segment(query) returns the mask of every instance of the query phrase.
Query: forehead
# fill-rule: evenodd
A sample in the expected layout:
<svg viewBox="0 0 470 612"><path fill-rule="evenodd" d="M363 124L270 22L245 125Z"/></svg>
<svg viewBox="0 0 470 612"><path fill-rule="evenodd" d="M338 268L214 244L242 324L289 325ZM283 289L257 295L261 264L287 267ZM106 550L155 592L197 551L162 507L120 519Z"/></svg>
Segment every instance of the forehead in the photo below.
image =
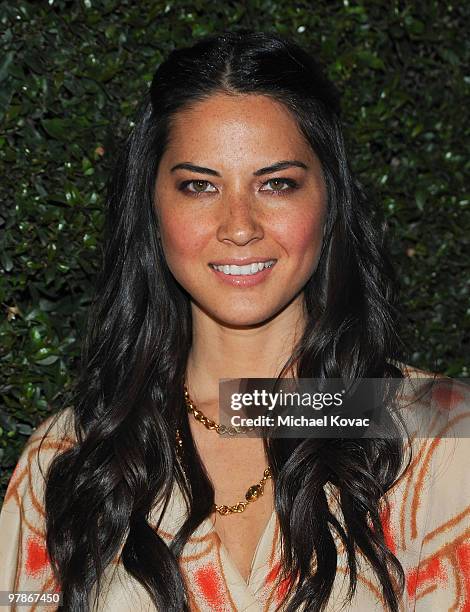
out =
<svg viewBox="0 0 470 612"><path fill-rule="evenodd" d="M270 160L277 154L284 159L294 155L313 156L311 148L301 132L295 119L285 105L265 95L251 94L234 94L216 93L206 99L176 113L171 122L167 152L170 157L182 155L201 158L201 154L213 153L240 159L253 154L264 156Z"/></svg>

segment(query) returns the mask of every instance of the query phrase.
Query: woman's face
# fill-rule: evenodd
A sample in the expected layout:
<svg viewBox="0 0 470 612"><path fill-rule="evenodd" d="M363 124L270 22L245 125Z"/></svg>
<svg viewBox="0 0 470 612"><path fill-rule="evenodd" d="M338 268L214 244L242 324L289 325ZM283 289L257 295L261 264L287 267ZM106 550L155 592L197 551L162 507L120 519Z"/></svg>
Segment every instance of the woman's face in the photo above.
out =
<svg viewBox="0 0 470 612"><path fill-rule="evenodd" d="M162 245L169 268L176 279L189 293L195 305L226 325L241 326L259 324L277 314L296 298L302 299L301 290L315 270L321 247L326 208L326 189L319 160L301 134L294 119L283 105L266 96L247 94L231 96L219 93L177 114L171 127L169 144L160 162L156 180L155 201ZM247 269L232 268L237 262L241 265L275 261L272 267L242 275ZM224 270L236 273L228 275L213 268L213 264L225 265Z"/></svg>

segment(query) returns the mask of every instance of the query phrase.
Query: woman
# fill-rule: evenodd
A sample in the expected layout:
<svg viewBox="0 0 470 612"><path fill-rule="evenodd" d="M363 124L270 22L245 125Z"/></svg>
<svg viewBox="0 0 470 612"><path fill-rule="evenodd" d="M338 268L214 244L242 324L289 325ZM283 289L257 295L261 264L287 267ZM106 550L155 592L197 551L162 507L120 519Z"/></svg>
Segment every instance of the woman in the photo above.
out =
<svg viewBox="0 0 470 612"><path fill-rule="evenodd" d="M104 265L84 351L83 368L74 404L40 426L28 442L10 482L0 524L4 562L0 587L11 590L62 591L66 610L336 610L344 603L348 610L464 609L469 603L468 487L454 487L456 478L467 484L463 446L443 437L431 452L422 439L415 449L403 439L270 439L222 436L210 424L217 421L220 378L395 378L418 375L401 366L393 298L393 276L367 201L349 167L341 134L338 94L306 51L272 34L225 33L173 52L158 69L118 162L109 187ZM456 455L445 478L436 478L451 441ZM259 483L258 495L231 512L250 485ZM461 409L464 401L454 401L453 410Z"/></svg>

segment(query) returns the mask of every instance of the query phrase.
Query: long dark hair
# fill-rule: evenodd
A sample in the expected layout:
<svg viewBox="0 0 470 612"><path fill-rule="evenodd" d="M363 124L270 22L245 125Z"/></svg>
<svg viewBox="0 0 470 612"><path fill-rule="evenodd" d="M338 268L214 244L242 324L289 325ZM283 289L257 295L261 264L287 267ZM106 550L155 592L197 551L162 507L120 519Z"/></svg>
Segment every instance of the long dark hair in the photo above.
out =
<svg viewBox="0 0 470 612"><path fill-rule="evenodd" d="M308 323L283 372L296 363L299 378L399 378L400 343L397 337L393 271L384 251L384 239L373 210L348 164L340 121L339 92L322 74L314 58L295 44L276 35L243 30L205 38L189 48L175 49L157 70L109 181L104 242L104 260L89 323L73 404L76 445L53 460L46 488L47 549L68 610L88 610L90 592L122 545L123 567L145 587L158 609L169 611L190 610L178 559L187 540L212 510L215 493L191 438L183 390L188 355L192 339L190 297L169 272L157 234L158 226L154 206L154 187L159 162L166 147L172 117L182 109L217 92L267 94L286 106L322 163L328 194L328 209L323 247L318 266L303 290ZM322 610L329 600L337 568L337 551L333 536L336 531L346 549L350 583L349 596L353 597L357 581L358 551L364 555L381 583L385 602L395 612L403 587L403 568L386 545L380 517L383 496L400 477L406 448L400 439L277 439L264 442L275 485L275 503L283 544L281 577L290 575L299 578L288 612L307 604L307 610ZM168 500L176 479L189 500L188 517L169 547L147 520L155 503ZM185 479L175 455L175 429L179 427L185 439L189 484ZM342 521L327 506L326 484L336 487Z"/></svg>

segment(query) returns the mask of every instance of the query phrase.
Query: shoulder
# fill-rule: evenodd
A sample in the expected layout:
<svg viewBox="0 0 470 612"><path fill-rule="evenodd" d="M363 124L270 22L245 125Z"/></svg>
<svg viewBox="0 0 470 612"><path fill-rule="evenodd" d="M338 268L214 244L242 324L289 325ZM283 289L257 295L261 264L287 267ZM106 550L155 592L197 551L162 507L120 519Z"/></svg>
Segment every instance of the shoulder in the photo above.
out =
<svg viewBox="0 0 470 612"><path fill-rule="evenodd" d="M464 482L470 485L470 473L467 469L466 455L470 450L470 386L465 379L455 379L428 371L408 366L401 369L404 375L403 387L399 399L400 413L404 418L414 458L411 465L415 471L420 470L422 474L432 469L434 473L436 481L441 481L444 473L455 482L458 475L465 475ZM447 486L448 482L441 482L442 486Z"/></svg>
<svg viewBox="0 0 470 612"><path fill-rule="evenodd" d="M74 430L74 417L72 408L67 408L50 416L39 424L27 440L10 479L4 501L4 505L8 504L14 497L18 502L28 496L28 490L33 498L41 499L40 491L45 480L47 470L55 456L67 450L75 445L76 441Z"/></svg>
<svg viewBox="0 0 470 612"><path fill-rule="evenodd" d="M406 443L411 453L410 464L395 488L401 510L402 536L405 532L404 524L409 524L409 536L412 540L431 543L438 547L460 538L470 528L470 471L467 466L470 453L470 386L462 381L415 368L408 367L404 372L407 391L404 412L409 438Z"/></svg>
<svg viewBox="0 0 470 612"><path fill-rule="evenodd" d="M403 408L410 414L414 415L415 423L420 426L420 437L447 438L470 438L470 387L468 379L459 379L401 364L400 368L404 374L403 389Z"/></svg>
<svg viewBox="0 0 470 612"><path fill-rule="evenodd" d="M411 366L411 365L399 362L395 364L401 371L405 379L409 380L428 379L433 379L438 380L443 379L447 379L447 377L441 374L427 370L421 369L415 366Z"/></svg>
<svg viewBox="0 0 470 612"><path fill-rule="evenodd" d="M75 442L74 425L74 413L72 407L69 407L49 416L38 425L28 439L26 445L31 444L42 438L46 438L50 441L55 440L67 440L70 442Z"/></svg>
<svg viewBox="0 0 470 612"><path fill-rule="evenodd" d="M39 459L46 463L54 456L58 453L67 450L76 444L76 439L74 425L74 414L72 408L68 407L48 417L38 425L28 439L20 457L24 462L24 457L30 457L37 455Z"/></svg>

